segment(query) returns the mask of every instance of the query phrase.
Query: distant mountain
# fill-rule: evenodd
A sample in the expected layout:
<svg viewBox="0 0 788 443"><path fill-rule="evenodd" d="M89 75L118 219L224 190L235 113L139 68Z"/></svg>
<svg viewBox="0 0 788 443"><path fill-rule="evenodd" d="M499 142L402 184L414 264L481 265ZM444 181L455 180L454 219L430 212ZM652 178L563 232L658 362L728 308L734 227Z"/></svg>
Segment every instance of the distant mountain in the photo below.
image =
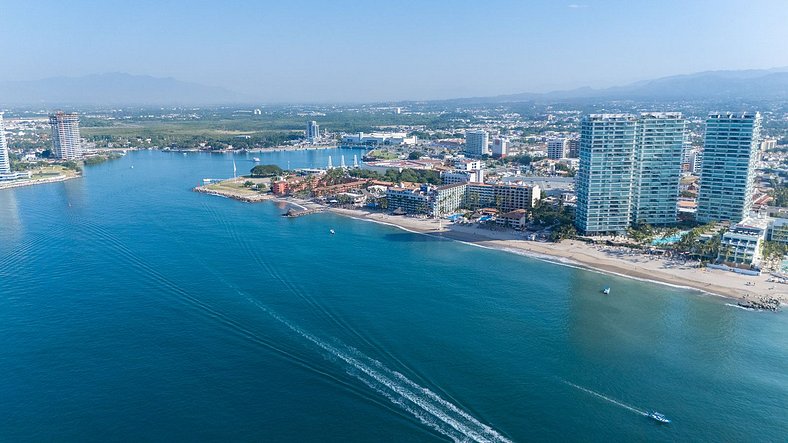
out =
<svg viewBox="0 0 788 443"><path fill-rule="evenodd" d="M761 100L766 99L783 100L788 99L788 68L777 68L765 70L709 71L685 75L679 75L638 82L623 86L600 89L594 89L589 87L544 93L526 93L489 97L458 99L459 101L476 102L560 101L578 99L621 100L670 100L693 99L742 100Z"/></svg>
<svg viewBox="0 0 788 443"><path fill-rule="evenodd" d="M122 73L109 73L78 77L57 77L39 80L0 82L0 106L21 105L71 105L75 106L142 105L170 106L175 105L210 105L244 103L252 102L252 98L221 88L180 81L172 78L160 78L143 75L133 75Z"/></svg>

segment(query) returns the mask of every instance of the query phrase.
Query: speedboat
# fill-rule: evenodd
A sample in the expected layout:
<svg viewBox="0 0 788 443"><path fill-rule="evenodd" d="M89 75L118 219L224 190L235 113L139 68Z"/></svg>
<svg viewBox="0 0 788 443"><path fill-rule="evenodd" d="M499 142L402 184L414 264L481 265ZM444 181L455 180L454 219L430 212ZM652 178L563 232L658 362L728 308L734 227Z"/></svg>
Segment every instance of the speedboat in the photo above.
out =
<svg viewBox="0 0 788 443"><path fill-rule="evenodd" d="M330 229L330 234L333 234L331 235L335 234L335 231L333 229Z"/></svg>
<svg viewBox="0 0 788 443"><path fill-rule="evenodd" d="M260 158L256 157L253 157L253 161L257 163L261 162L260 161Z"/></svg>
<svg viewBox="0 0 788 443"><path fill-rule="evenodd" d="M611 289L609 288L611 287L607 287L602 290L603 295L604 294L607 295L609 294Z"/></svg>
<svg viewBox="0 0 788 443"><path fill-rule="evenodd" d="M669 423L672 421L663 414L655 411L651 411L653 412L649 412L648 417L660 423Z"/></svg>

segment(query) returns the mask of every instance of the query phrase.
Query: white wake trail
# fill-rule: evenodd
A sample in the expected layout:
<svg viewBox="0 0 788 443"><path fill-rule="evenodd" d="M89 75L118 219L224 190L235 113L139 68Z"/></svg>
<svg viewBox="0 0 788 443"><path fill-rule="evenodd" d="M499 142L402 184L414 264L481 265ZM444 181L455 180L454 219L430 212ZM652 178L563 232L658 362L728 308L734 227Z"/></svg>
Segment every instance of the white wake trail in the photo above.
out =
<svg viewBox="0 0 788 443"><path fill-rule="evenodd" d="M635 413L645 416L649 416L647 412L636 408L604 395L595 391L589 389L570 382L565 380L561 380L566 384L580 390L597 397Z"/></svg>
<svg viewBox="0 0 788 443"><path fill-rule="evenodd" d="M294 332L328 353L329 355L342 361L348 365L348 373L354 376L426 425L457 441L471 441L489 443L512 441L492 428L429 389L419 385L398 372L388 369L380 362L364 355L357 350L342 344L335 345L328 343L292 324L247 295L248 300L282 324Z"/></svg>

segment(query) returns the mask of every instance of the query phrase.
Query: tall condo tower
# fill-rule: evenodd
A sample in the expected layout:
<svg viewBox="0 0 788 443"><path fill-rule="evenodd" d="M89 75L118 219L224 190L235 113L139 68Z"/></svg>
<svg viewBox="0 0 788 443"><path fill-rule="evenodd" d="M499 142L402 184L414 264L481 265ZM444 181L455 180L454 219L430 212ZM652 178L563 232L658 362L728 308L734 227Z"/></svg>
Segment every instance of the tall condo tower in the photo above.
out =
<svg viewBox="0 0 788 443"><path fill-rule="evenodd" d="M465 134L465 138L466 144L464 153L470 156L481 157L482 155L490 153L488 146L489 140L489 134L483 130L468 130Z"/></svg>
<svg viewBox="0 0 788 443"><path fill-rule="evenodd" d="M633 186L632 222L662 226L675 224L678 219L677 209L682 157L686 135L686 122L678 111L667 113L642 113L638 120L635 143L635 166Z"/></svg>
<svg viewBox="0 0 788 443"><path fill-rule="evenodd" d="M706 121L706 129L701 169L700 188L698 200L697 220L703 222L727 220L737 222L744 218L751 209L754 180L754 171L759 143L761 124L761 115L755 111L742 113L710 113Z"/></svg>
<svg viewBox="0 0 788 443"><path fill-rule="evenodd" d="M577 205L575 222L577 229L586 234L623 233L630 226L631 212L632 179L635 167L635 156L634 149L637 125L637 117L629 114L592 114L582 118L579 160L579 170L577 176Z"/></svg>
<svg viewBox="0 0 788 443"><path fill-rule="evenodd" d="M49 116L50 123L52 130L52 141L53 153L57 158L71 160L79 157L82 153L81 149L79 129L79 119L77 113L70 113L58 112Z"/></svg>
<svg viewBox="0 0 788 443"><path fill-rule="evenodd" d="M0 113L0 174L10 174L11 171L8 151L3 118L3 113Z"/></svg>
<svg viewBox="0 0 788 443"><path fill-rule="evenodd" d="M320 131L319 126L316 121L310 121L307 125L306 133L306 137L309 142L316 142L320 140Z"/></svg>

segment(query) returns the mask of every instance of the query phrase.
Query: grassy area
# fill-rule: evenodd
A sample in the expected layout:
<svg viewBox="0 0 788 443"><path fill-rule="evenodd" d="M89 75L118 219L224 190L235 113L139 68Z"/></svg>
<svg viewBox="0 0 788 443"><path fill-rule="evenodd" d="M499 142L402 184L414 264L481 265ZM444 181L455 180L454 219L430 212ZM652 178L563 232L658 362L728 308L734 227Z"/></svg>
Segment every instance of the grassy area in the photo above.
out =
<svg viewBox="0 0 788 443"><path fill-rule="evenodd" d="M207 189L215 191L228 191L242 195L255 195L260 193L259 191L246 186L245 182L251 182L257 185L263 185L267 190L271 179L265 178L238 177L237 179L230 179L217 183L205 186Z"/></svg>
<svg viewBox="0 0 788 443"><path fill-rule="evenodd" d="M48 166L35 168L31 170L33 180L39 180L52 178L62 176L72 177L77 175L77 172L75 170L66 168L60 165L50 165Z"/></svg>

